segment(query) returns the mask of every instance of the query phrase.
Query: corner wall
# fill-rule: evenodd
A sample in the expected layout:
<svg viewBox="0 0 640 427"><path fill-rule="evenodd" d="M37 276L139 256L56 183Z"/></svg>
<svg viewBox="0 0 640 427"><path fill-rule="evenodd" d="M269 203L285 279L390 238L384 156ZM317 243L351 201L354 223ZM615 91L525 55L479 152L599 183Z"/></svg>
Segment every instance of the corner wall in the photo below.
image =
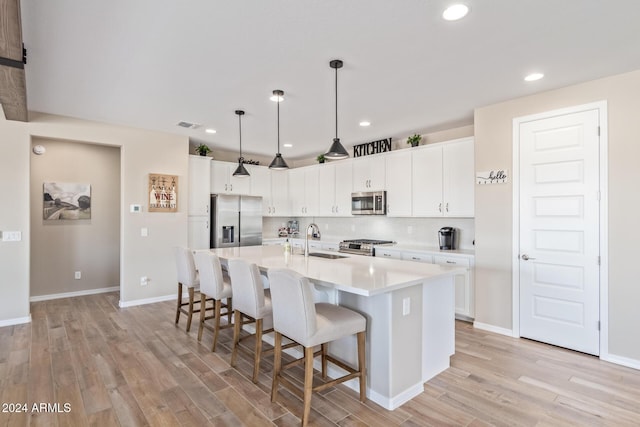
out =
<svg viewBox="0 0 640 427"><path fill-rule="evenodd" d="M608 172L608 188L609 308L609 353L640 363L640 341L631 337L637 336L634 326L640 323L640 311L636 308L640 297L637 267L637 243L640 239L640 230L637 226L637 217L640 210L640 191L636 188L640 178L640 169L637 165L640 154L640 70L475 109L475 170L512 169L512 120L517 117L604 100L608 102ZM476 321L496 328L512 329L512 184L476 187L475 199L476 259Z"/></svg>

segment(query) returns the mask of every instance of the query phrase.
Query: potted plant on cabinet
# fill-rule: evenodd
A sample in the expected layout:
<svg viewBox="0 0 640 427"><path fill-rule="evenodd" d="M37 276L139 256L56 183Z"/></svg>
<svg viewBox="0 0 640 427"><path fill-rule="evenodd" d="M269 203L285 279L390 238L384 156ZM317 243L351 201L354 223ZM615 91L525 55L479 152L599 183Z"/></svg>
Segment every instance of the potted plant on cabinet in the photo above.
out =
<svg viewBox="0 0 640 427"><path fill-rule="evenodd" d="M421 135L415 134L407 138L407 144L409 144L413 147L419 146L418 145L422 138Z"/></svg>
<svg viewBox="0 0 640 427"><path fill-rule="evenodd" d="M316 159L318 162L319 163L324 163L326 159L327 158L323 155L325 154L322 154L318 155Z"/></svg>
<svg viewBox="0 0 640 427"><path fill-rule="evenodd" d="M200 144L200 145L196 147L195 151L201 156L206 156L211 150L208 146L204 144Z"/></svg>

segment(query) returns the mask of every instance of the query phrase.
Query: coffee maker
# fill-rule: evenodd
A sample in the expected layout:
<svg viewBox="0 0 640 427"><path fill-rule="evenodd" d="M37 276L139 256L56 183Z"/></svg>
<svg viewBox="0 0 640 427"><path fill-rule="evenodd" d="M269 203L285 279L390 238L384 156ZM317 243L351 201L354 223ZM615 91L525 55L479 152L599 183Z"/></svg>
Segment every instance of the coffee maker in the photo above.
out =
<svg viewBox="0 0 640 427"><path fill-rule="evenodd" d="M456 249L456 229L452 227L442 227L438 232L439 242L439 246L440 250L452 250Z"/></svg>

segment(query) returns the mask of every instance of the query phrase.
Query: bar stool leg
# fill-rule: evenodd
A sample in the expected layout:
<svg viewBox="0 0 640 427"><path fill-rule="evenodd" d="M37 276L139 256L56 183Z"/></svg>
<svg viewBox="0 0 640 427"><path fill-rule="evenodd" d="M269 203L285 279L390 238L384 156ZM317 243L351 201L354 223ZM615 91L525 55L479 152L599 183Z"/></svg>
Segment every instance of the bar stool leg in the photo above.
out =
<svg viewBox="0 0 640 427"><path fill-rule="evenodd" d="M328 343L324 343L322 344L321 345L321 363L322 371L321 369L322 378L325 379L327 378L327 358L326 360Z"/></svg>
<svg viewBox="0 0 640 427"><path fill-rule="evenodd" d="M314 354L313 347L305 347L304 351L305 353L305 369L303 397L303 407L302 427L307 425L310 413L312 391L313 387L313 360Z"/></svg>
<svg viewBox="0 0 640 427"><path fill-rule="evenodd" d="M281 351L282 335L276 331L274 338L274 353L273 376L271 396L271 401L275 402L277 394L279 379L281 372Z"/></svg>
<svg viewBox="0 0 640 427"><path fill-rule="evenodd" d="M358 361L358 369L360 373L359 381L360 391L360 401L363 402L366 400L366 379L365 356L365 344L366 332L362 331L357 334Z"/></svg>
<svg viewBox="0 0 640 427"><path fill-rule="evenodd" d="M234 313L234 334L232 352L230 364L231 367L235 367L238 350L240 335L241 329L242 315L237 309Z"/></svg>
<svg viewBox="0 0 640 427"><path fill-rule="evenodd" d="M258 382L258 378L260 363L262 347L262 339L263 319L256 319L255 328L256 326L255 340L256 340L255 344L254 359L253 382L256 383Z"/></svg>
<svg viewBox="0 0 640 427"><path fill-rule="evenodd" d="M206 315L206 296L204 293L200 293L201 297L200 306L201 306L199 323L198 334L197 340L201 342L203 332Z"/></svg>
<svg viewBox="0 0 640 427"><path fill-rule="evenodd" d="M186 332L189 332L190 330L192 319L194 308L194 304L195 292L194 287L189 287L188 290L189 297L188 316L186 330Z"/></svg>
<svg viewBox="0 0 640 427"><path fill-rule="evenodd" d="M215 300L214 302L215 306L214 313L215 318L214 319L214 335L212 348L212 352L215 352L216 347L217 343L218 335L220 327L220 318L221 304L222 304L221 300Z"/></svg>
<svg viewBox="0 0 640 427"><path fill-rule="evenodd" d="M182 302L182 290L183 286L181 282L178 282L178 289L177 306L175 324L178 324L181 312Z"/></svg>

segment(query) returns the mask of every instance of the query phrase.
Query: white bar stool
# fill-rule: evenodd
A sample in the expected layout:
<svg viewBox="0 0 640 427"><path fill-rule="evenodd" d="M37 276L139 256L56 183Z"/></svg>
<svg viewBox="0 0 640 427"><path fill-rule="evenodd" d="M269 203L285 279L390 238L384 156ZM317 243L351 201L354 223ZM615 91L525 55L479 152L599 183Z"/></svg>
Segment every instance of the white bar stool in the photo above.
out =
<svg viewBox="0 0 640 427"><path fill-rule="evenodd" d="M188 316L187 320L186 331L189 332L192 320L193 313L201 311L198 309L194 309L195 299L195 293L200 283L194 262L194 256L190 249L183 247L174 247L174 254L176 262L178 287L177 304L175 324L179 323L180 314L183 313ZM184 285L188 290L188 302L182 302Z"/></svg>
<svg viewBox="0 0 640 427"><path fill-rule="evenodd" d="M366 400L365 347L366 319L360 314L344 307L325 303L313 303L313 287L308 279L293 271L286 269L269 269L268 274L271 292L274 328L275 332L273 380L271 398L272 402L276 400L279 383L303 398L302 426L306 426L310 413L311 395L312 391L320 391L353 378L359 378L360 401ZM327 343L353 334L357 334L358 364L357 370L327 354ZM349 373L313 388L313 357L318 354L322 356L322 378L326 378L327 361L332 362ZM281 354L282 335L304 346L304 358L282 365ZM282 370L300 363L304 360L304 386L302 391L292 382L282 375ZM321 351L314 353L314 347L321 345Z"/></svg>
<svg viewBox="0 0 640 427"><path fill-rule="evenodd" d="M195 252L195 263L198 269L200 277L200 285L201 303L200 318L198 334L198 341L201 341L203 331L204 327L210 330L214 333L212 351L215 351L220 329L231 327L232 305L232 287L228 280L225 282L223 272L219 258L208 250ZM223 314L227 316L227 324L221 325L220 318ZM213 300L213 307L206 309L206 301ZM213 326L206 324L206 320L214 320ZM206 310L213 310L213 315L206 315ZM226 303L222 303L222 299L226 299ZM223 313L222 308L226 309Z"/></svg>

